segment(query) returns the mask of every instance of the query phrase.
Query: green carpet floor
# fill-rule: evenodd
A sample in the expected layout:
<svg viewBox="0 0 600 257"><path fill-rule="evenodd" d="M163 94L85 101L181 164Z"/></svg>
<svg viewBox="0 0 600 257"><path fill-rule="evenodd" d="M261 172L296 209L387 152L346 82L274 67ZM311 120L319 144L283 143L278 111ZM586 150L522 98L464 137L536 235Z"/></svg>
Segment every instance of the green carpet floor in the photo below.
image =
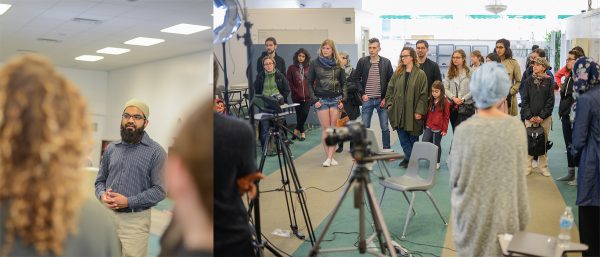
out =
<svg viewBox="0 0 600 257"><path fill-rule="evenodd" d="M394 240L410 250L414 256L440 256L442 251L447 227L442 222L426 195L422 193L417 193L415 207L417 215L412 218L407 230L406 240L400 240L408 205L400 192L388 190L382 204L382 210L390 231ZM353 207L352 192L350 196L346 197L340 210L334 220L326 235L325 240L321 247L323 249L356 246L358 238L358 210ZM441 167L436 177L437 181L432 193L444 217L448 221L450 214L449 172L446 163L452 138L452 132L450 128L449 134L442 141ZM553 179L562 176L566 173L567 167L565 145L562 135L561 124L555 109L552 131L550 133L550 140L554 142L554 146L549 152L549 166ZM576 187L570 186L563 182L556 182L566 204L575 207ZM308 256L312 245L306 240L291 256ZM377 172L372 172L371 177L373 186L377 194L378 200L381 196L382 188L378 183ZM399 160L387 164L391 169L392 175L400 175L406 170L398 168ZM323 256L358 256L358 252L325 253ZM367 214L367 236L373 233L371 217ZM321 233L325 222L315 226L315 232L318 237ZM398 142L391 146L398 152L402 152ZM577 224L577 208L574 208L574 214Z"/></svg>

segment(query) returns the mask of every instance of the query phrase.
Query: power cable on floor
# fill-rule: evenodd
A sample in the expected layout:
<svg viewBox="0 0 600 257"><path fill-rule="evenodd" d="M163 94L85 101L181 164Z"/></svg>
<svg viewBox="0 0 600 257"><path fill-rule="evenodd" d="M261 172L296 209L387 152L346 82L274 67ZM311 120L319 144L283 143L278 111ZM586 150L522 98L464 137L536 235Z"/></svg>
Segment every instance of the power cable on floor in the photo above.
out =
<svg viewBox="0 0 600 257"><path fill-rule="evenodd" d="M261 235L262 235L264 240L269 243L269 245L281 253L282 253L287 256L292 257L292 255L291 255L277 247L269 240L268 239L262 232Z"/></svg>
<svg viewBox="0 0 600 257"><path fill-rule="evenodd" d="M309 189L313 189L324 192L331 193L335 192L339 190L348 182L350 177L351 177L352 172L352 167L350 171L347 177L343 183L338 187L332 190L327 190L316 187L309 187L304 189L305 191ZM353 163L353 167L352 165L353 168L354 164Z"/></svg>

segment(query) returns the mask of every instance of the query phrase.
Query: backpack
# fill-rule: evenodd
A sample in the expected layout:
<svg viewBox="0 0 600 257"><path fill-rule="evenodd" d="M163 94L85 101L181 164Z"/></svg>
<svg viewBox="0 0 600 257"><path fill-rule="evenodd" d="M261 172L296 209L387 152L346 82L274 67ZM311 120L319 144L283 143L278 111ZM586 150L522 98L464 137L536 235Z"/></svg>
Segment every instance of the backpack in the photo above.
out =
<svg viewBox="0 0 600 257"><path fill-rule="evenodd" d="M546 144L544 130L540 125L539 125L526 128L528 148L528 155L536 157L536 156L540 156L545 154L547 149Z"/></svg>

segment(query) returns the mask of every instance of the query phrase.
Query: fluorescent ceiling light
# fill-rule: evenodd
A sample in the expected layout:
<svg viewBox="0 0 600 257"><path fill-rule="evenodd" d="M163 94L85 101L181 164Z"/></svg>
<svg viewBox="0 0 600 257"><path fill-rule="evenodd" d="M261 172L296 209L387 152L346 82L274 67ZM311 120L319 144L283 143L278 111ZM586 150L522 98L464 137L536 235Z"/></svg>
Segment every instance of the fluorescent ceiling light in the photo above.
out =
<svg viewBox="0 0 600 257"><path fill-rule="evenodd" d="M145 46L149 46L164 42L166 40L162 39L152 38L140 37L138 37L124 42L124 44L135 45Z"/></svg>
<svg viewBox="0 0 600 257"><path fill-rule="evenodd" d="M187 35L195 33L209 29L211 27L205 26L197 25L182 23L177 25L166 28L161 30L161 32L170 33L180 34Z"/></svg>
<svg viewBox="0 0 600 257"><path fill-rule="evenodd" d="M100 60L105 58L103 56L89 55L82 55L77 57L76 56L75 60L84 61L92 62Z"/></svg>
<svg viewBox="0 0 600 257"><path fill-rule="evenodd" d="M12 5L8 4L0 4L0 15L4 14Z"/></svg>
<svg viewBox="0 0 600 257"><path fill-rule="evenodd" d="M108 54L117 55L125 53L130 52L130 49L120 48L111 47L107 47L96 51L97 53Z"/></svg>

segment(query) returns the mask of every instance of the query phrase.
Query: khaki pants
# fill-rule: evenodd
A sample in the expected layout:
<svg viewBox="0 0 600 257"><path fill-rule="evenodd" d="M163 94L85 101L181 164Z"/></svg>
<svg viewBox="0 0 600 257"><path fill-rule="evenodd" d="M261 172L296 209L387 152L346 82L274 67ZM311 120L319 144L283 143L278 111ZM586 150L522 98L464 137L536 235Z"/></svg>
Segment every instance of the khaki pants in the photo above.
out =
<svg viewBox="0 0 600 257"><path fill-rule="evenodd" d="M553 118L549 117L543 120L540 124L542 127L544 131L545 136L545 140L547 143L549 134L550 127L552 123L552 119ZM538 167L542 170L547 170L548 165L547 162L547 153L543 155L538 157ZM532 164L533 156L528 155L528 167L527 171L531 171L532 167ZM530 127L534 124L528 120L525 120L525 125L526 127Z"/></svg>
<svg viewBox="0 0 600 257"><path fill-rule="evenodd" d="M147 257L148 242L150 230L151 218L151 208L145 211L128 213L114 212L113 218L121 246L122 250L122 257Z"/></svg>

